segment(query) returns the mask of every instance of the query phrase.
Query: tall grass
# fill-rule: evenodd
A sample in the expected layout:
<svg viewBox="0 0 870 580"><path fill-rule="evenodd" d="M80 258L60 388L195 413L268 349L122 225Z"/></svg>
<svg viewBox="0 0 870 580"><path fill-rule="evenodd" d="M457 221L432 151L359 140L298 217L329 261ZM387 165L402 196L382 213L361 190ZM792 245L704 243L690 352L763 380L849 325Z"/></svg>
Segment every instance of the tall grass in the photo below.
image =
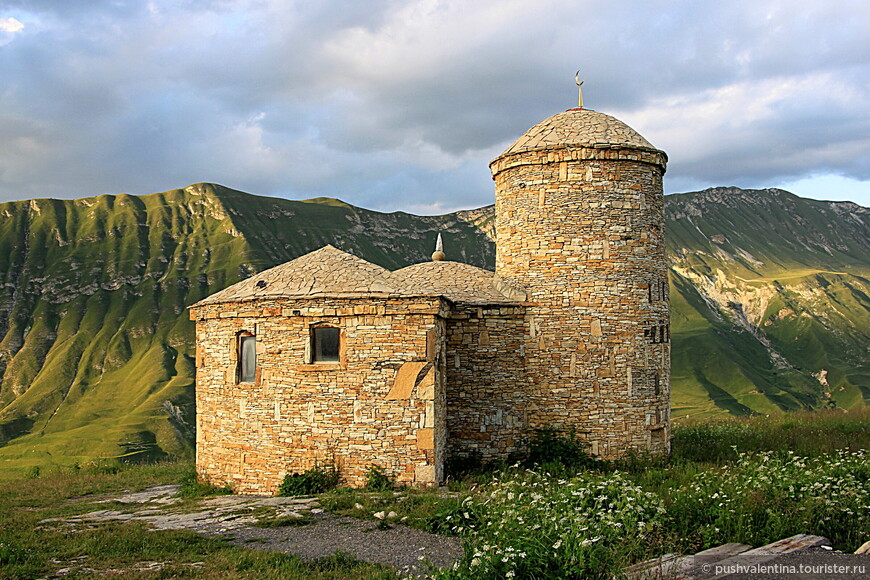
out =
<svg viewBox="0 0 870 580"><path fill-rule="evenodd" d="M765 544L800 533L807 533L824 536L847 549L854 549L870 538L870 458L865 451L841 451L835 454L805 457L789 452L741 453L735 462L697 473L690 481L671 488L665 501L672 531L679 537L706 547L727 542L740 542L755 545Z"/></svg>
<svg viewBox="0 0 870 580"><path fill-rule="evenodd" d="M849 410L800 411L774 416L731 417L703 422L698 421L676 424L673 429L673 460L683 459L704 463L736 460L740 452L790 450L800 455L813 457L843 450L856 451L862 449L870 449L870 406Z"/></svg>

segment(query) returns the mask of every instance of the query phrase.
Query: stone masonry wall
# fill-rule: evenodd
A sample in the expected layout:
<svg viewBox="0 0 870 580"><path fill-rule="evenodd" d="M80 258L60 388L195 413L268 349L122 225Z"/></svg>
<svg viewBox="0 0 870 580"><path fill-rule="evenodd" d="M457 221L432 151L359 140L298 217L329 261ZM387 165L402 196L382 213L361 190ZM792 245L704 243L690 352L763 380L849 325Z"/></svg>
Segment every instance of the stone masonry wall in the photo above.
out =
<svg viewBox="0 0 870 580"><path fill-rule="evenodd" d="M666 158L658 151L578 147L523 151L500 157L491 165L496 185L497 274L528 289L524 336L527 379L530 383L528 413L530 429L551 425L577 428L594 454L614 458L630 450L669 451L669 416L670 354L662 183Z"/></svg>
<svg viewBox="0 0 870 580"><path fill-rule="evenodd" d="M379 465L399 482L430 485L442 480L445 444L445 317L449 311L442 298L302 299L278 299L203 305L190 309L197 328L197 472L214 484L230 486L236 493L273 494L287 473L304 471L318 465L336 462L346 483L361 486L370 467ZM310 327L317 322L340 328L340 361L332 363L309 363ZM237 382L238 336L245 331L257 337L257 380L252 383Z"/></svg>
<svg viewBox="0 0 870 580"><path fill-rule="evenodd" d="M503 459L520 448L528 427L524 356L524 308L516 306L457 306L447 322L447 405L448 451L451 456L478 457L484 460Z"/></svg>

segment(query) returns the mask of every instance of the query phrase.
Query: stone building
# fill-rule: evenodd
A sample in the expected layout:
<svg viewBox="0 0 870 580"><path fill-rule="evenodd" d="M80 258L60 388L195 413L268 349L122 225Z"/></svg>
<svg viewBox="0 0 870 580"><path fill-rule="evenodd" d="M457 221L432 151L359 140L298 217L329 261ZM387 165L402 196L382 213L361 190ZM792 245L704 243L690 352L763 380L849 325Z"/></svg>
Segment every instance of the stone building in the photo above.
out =
<svg viewBox="0 0 870 580"><path fill-rule="evenodd" d="M490 165L496 189L496 272L445 260L439 246L432 261L390 271L329 246L253 276L199 302L190 308L197 331L197 471L212 482L245 493L274 493L286 474L334 462L347 483L361 485L369 468L379 466L402 483L433 484L442 480L447 455L502 458L517 450L536 428L573 429L596 456L617 457L629 451L669 451L669 337L662 180L668 158L627 125L605 114L579 107L553 116L531 128Z"/></svg>

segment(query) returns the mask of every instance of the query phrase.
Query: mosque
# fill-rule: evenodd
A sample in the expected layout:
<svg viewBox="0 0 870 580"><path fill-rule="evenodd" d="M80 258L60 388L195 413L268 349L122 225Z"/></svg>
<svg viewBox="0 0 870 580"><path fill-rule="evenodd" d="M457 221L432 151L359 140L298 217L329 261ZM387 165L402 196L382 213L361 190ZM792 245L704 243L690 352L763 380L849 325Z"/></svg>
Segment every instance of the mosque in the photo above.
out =
<svg viewBox="0 0 870 580"><path fill-rule="evenodd" d="M197 471L213 484L231 487L237 493L274 494L286 475L329 463L337 466L346 484L362 485L370 468L379 467L401 484L433 485L443 481L447 457L507 458L538 428L572 429L593 455L612 459L632 451L669 452L670 334L662 181L668 157L625 123L581 105L537 123L490 163L496 198L496 272L445 259L440 243L431 261L389 271L330 245L263 272L214 294L190 307L196 330Z"/></svg>

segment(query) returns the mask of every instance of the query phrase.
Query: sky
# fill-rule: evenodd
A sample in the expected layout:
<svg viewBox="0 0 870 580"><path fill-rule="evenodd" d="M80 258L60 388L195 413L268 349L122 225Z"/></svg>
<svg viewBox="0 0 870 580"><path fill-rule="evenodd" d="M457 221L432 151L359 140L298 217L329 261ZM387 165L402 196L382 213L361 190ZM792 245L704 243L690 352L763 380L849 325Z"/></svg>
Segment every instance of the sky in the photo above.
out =
<svg viewBox="0 0 870 580"><path fill-rule="evenodd" d="M870 207L870 3L865 0L638 1L529 0L0 0L0 202L41 197L74 198L110 193L146 194L209 181L251 193L295 199L329 196L372 210L436 214L493 203L495 193L487 164L536 122L577 105L576 71L580 69L586 107L620 118L670 156L664 187L668 194L716 186L779 187L813 199L848 200Z"/></svg>

